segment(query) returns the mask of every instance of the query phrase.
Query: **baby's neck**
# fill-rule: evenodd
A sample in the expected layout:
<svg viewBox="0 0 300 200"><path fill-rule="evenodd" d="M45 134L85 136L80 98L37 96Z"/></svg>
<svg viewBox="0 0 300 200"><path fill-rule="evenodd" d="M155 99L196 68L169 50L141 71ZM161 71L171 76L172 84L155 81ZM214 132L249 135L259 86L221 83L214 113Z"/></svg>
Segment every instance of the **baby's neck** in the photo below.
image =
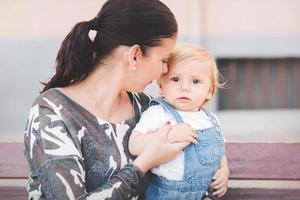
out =
<svg viewBox="0 0 300 200"><path fill-rule="evenodd" d="M183 112L199 112L201 110L201 106L200 108L192 109L186 109L188 110L180 109L176 108L173 104L172 106L178 111Z"/></svg>

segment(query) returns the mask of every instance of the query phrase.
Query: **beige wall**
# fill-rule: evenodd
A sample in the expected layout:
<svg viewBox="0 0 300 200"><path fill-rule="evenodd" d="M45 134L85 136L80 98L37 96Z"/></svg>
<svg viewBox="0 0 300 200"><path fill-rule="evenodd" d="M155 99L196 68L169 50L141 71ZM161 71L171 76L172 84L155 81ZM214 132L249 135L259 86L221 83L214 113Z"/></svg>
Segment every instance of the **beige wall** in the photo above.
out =
<svg viewBox="0 0 300 200"><path fill-rule="evenodd" d="M237 35L256 36L300 36L300 11L299 13L300 4L300 0L228 0L224 1L220 0L205 0L205 35L212 35L235 36Z"/></svg>
<svg viewBox="0 0 300 200"><path fill-rule="evenodd" d="M259 36L263 35L270 36L289 36L300 35L300 12L296 9L300 8L300 0L200 0L163 0L171 9L174 13L178 21L180 34L181 37L192 37L206 35L236 36L237 35ZM35 37L40 38L63 37L71 28L77 22L91 19L96 15L104 0L42 0L1 0L0 13L0 37L7 37L30 38Z"/></svg>
<svg viewBox="0 0 300 200"><path fill-rule="evenodd" d="M51 76L56 54L63 38L77 22L92 19L105 1L101 0L0 0L0 68L2 76L0 80L1 101L0 108L0 137L6 141L22 141L22 132L25 126L28 111L31 104L41 88L39 81L45 81ZM300 6L300 0L163 0L174 13L179 25L179 42L190 42L199 44L209 49L217 58L222 57L283 57L300 56L300 14L297 10ZM299 110L273 111L259 111L221 112L217 113L223 123L224 131L239 136L234 138L240 138L243 133L249 142L249 138L257 139L262 131L270 133L279 132L285 134L284 138L300 138L292 134L300 132L299 119ZM153 94L157 94L156 88L152 85L146 89ZM211 108L216 108L214 103ZM254 133L259 133L252 138ZM262 126L261 121L265 121Z"/></svg>
<svg viewBox="0 0 300 200"><path fill-rule="evenodd" d="M0 13L0 37L35 38L60 38L67 34L75 23L80 21L92 19L96 15L104 0L49 0L1 0Z"/></svg>

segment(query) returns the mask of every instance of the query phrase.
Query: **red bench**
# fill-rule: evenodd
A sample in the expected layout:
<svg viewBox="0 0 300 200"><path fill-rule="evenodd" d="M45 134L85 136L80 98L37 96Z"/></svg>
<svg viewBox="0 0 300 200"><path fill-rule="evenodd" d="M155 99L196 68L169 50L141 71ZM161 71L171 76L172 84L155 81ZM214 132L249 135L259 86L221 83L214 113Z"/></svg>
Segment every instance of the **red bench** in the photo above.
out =
<svg viewBox="0 0 300 200"><path fill-rule="evenodd" d="M229 200L247 200L251 199L260 200L280 200L284 199L293 200L300 199L300 143L226 143L226 155L227 155L231 172L230 177L230 187L227 193L222 199ZM5 182L13 181L18 182L25 183L27 178L28 168L23 152L23 144L19 143L0 143L0 154L1 158L0 167L0 199L23 200L27 198L27 194L24 186L18 186L11 184L6 184Z"/></svg>
<svg viewBox="0 0 300 200"><path fill-rule="evenodd" d="M0 143L0 159L1 157L0 166L0 199L21 200L27 199L27 194L25 188L23 185L26 181L28 173L28 168L27 163L24 156L24 144L20 143Z"/></svg>
<svg viewBox="0 0 300 200"><path fill-rule="evenodd" d="M281 199L290 200L300 200L300 143L228 143L226 146L226 154L228 158L231 173L230 176L230 186L231 186L223 199L230 200L247 200L251 199L260 200L283 200Z"/></svg>

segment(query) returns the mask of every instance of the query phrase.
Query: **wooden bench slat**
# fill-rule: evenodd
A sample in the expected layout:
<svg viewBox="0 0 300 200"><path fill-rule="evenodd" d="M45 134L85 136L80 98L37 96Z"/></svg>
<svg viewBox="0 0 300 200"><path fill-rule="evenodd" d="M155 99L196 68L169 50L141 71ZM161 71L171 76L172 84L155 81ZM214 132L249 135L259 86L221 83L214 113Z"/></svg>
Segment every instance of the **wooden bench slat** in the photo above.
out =
<svg viewBox="0 0 300 200"><path fill-rule="evenodd" d="M24 152L24 144L20 143L0 143L0 155L1 159L0 164L0 178L26 178L28 175L28 165L26 159L25 161Z"/></svg>
<svg viewBox="0 0 300 200"><path fill-rule="evenodd" d="M226 200L264 200L268 199L277 200L298 200L300 195L300 190L296 189L229 189L225 196L221 199ZM0 199L21 200L27 199L28 195L26 192L25 188L19 187L0 187Z"/></svg>
<svg viewBox="0 0 300 200"><path fill-rule="evenodd" d="M226 154L228 158L229 166L231 172L230 177L232 179L245 179L270 180L274 179L281 180L300 180L300 143L226 143Z"/></svg>
<svg viewBox="0 0 300 200"><path fill-rule="evenodd" d="M23 187L0 187L0 199L10 200L21 200L28 199L28 195L25 188Z"/></svg>
<svg viewBox="0 0 300 200"><path fill-rule="evenodd" d="M226 143L226 153L231 171L230 179L246 179L269 180L275 179L282 180L300 180L300 143ZM1 158L0 167L0 177L5 178L26 178L28 174L28 167L23 153L24 145L21 143L0 143L0 154Z"/></svg>
<svg viewBox="0 0 300 200"><path fill-rule="evenodd" d="M298 189L252 189L246 188L248 189L229 189L222 199L223 200L299 200L300 194L300 190Z"/></svg>

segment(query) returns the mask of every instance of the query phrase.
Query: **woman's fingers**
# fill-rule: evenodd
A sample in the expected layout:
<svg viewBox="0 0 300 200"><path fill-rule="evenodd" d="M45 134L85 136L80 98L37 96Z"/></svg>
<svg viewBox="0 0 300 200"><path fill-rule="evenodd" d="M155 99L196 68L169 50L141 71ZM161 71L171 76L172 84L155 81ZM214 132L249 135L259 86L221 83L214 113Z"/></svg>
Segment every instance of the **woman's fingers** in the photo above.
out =
<svg viewBox="0 0 300 200"><path fill-rule="evenodd" d="M177 142L179 143L175 143L169 144L174 148L177 153L178 153L182 150L191 143L189 142Z"/></svg>
<svg viewBox="0 0 300 200"><path fill-rule="evenodd" d="M218 170L217 171L213 177L214 180L210 186L212 186L210 187L216 190L213 194L216 196L220 197L224 195L227 191L227 184L228 182L222 173L221 173L222 171L220 169Z"/></svg>
<svg viewBox="0 0 300 200"><path fill-rule="evenodd" d="M194 138L198 138L198 136L196 132L192 131L191 130L190 135L194 137Z"/></svg>
<svg viewBox="0 0 300 200"><path fill-rule="evenodd" d="M214 181L215 185L213 186L210 187L214 189L219 189L226 186L226 182L222 180L224 179L220 178L218 179L217 179Z"/></svg>
<svg viewBox="0 0 300 200"><path fill-rule="evenodd" d="M188 139L189 142L196 144L197 143L197 139L193 138L195 137L190 136Z"/></svg>
<svg viewBox="0 0 300 200"><path fill-rule="evenodd" d="M211 188L215 189L219 189L223 187L226 187L227 186L227 182L221 177L220 177L215 180L213 182L210 186L211 186Z"/></svg>
<svg viewBox="0 0 300 200"><path fill-rule="evenodd" d="M222 197L227 191L227 187L223 187L214 192L213 193L214 196Z"/></svg>
<svg viewBox="0 0 300 200"><path fill-rule="evenodd" d="M188 132L189 136L193 137L195 139L190 139L189 137L189 141L193 143L196 143L198 136L195 129L193 128L188 124L187 125L189 126L190 130L190 132ZM195 140L196 138L196 142Z"/></svg>
<svg viewBox="0 0 300 200"><path fill-rule="evenodd" d="M169 124L165 124L160 128L160 132L163 137L163 139L165 139L166 140L168 136L168 132L170 131L171 127L171 125Z"/></svg>
<svg viewBox="0 0 300 200"><path fill-rule="evenodd" d="M213 177L211 178L214 180L210 186L213 188L220 183L220 177L219 179L220 175L220 170L217 170Z"/></svg>

